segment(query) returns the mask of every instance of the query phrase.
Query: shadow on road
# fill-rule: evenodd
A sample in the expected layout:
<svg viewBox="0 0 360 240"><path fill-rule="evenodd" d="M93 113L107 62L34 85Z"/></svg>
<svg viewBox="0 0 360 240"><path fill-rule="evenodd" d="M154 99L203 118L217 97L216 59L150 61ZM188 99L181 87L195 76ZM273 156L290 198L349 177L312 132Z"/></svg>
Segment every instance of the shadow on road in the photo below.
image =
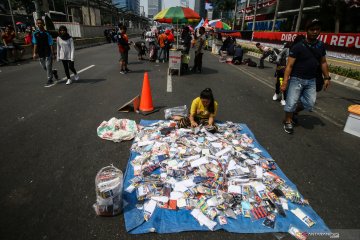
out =
<svg viewBox="0 0 360 240"><path fill-rule="evenodd" d="M322 127L326 125L321 119L315 116L309 115L299 115L298 119L299 123L298 122L299 126L300 126L306 129L314 129L316 125L317 126L322 126Z"/></svg>
<svg viewBox="0 0 360 240"><path fill-rule="evenodd" d="M73 81L73 84L78 84L78 83L82 84L86 84L86 83L90 84L94 84L99 82L106 81L106 79L81 79L77 81ZM63 80L57 83L58 84L65 84L66 82L66 80Z"/></svg>

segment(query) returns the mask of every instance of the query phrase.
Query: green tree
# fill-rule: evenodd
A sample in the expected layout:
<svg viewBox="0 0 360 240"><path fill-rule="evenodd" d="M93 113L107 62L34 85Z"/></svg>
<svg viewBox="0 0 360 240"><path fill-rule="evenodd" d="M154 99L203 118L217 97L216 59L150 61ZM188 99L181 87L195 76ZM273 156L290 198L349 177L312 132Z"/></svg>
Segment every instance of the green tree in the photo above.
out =
<svg viewBox="0 0 360 240"><path fill-rule="evenodd" d="M223 12L234 10L234 8L236 0L212 0L212 2L214 9L215 12L220 12L220 18L222 18Z"/></svg>

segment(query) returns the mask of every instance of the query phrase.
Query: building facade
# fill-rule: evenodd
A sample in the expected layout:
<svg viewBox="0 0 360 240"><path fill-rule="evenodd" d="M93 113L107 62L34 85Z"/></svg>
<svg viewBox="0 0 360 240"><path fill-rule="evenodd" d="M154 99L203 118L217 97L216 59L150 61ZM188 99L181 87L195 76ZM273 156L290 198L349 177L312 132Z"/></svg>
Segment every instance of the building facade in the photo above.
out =
<svg viewBox="0 0 360 240"><path fill-rule="evenodd" d="M147 17L149 18L153 18L157 13L161 11L162 7L161 0L148 0L148 12Z"/></svg>
<svg viewBox="0 0 360 240"><path fill-rule="evenodd" d="M113 0L113 3L116 4L117 4L117 8L118 8L130 11L136 14L140 15L140 0Z"/></svg>
<svg viewBox="0 0 360 240"><path fill-rule="evenodd" d="M196 0L195 3L195 4L194 8L195 12L199 13L200 17L202 18L206 18L205 4L205 0Z"/></svg>

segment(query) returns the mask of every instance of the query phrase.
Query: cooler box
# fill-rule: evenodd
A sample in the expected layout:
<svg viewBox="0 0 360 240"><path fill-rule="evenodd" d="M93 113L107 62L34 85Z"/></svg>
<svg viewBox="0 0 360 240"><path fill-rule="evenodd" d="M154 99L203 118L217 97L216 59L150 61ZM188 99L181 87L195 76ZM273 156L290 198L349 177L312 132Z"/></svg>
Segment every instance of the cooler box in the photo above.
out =
<svg viewBox="0 0 360 240"><path fill-rule="evenodd" d="M349 133L358 137L360 137L360 105L352 105L348 107L349 115L344 128L344 132L345 132Z"/></svg>

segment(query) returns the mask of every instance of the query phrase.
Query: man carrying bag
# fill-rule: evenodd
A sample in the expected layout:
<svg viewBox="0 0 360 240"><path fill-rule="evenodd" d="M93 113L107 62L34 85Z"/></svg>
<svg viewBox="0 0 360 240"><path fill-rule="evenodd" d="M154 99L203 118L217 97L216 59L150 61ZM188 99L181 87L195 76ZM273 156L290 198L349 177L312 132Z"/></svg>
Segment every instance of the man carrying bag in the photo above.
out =
<svg viewBox="0 0 360 240"><path fill-rule="evenodd" d="M320 67L324 78L323 90L326 90L330 84L330 79L327 62L325 57L326 53L324 43L316 39L320 33L320 21L317 19L313 19L307 23L306 28L307 36L305 40L294 45L290 50L287 64L284 75L284 81L281 87L281 91L284 92L287 90L286 104L284 108L285 114L285 118L283 127L285 132L289 134L292 134L294 130L294 125L297 119L297 114L304 109L311 111L316 101L316 79L319 78L319 69Z"/></svg>

